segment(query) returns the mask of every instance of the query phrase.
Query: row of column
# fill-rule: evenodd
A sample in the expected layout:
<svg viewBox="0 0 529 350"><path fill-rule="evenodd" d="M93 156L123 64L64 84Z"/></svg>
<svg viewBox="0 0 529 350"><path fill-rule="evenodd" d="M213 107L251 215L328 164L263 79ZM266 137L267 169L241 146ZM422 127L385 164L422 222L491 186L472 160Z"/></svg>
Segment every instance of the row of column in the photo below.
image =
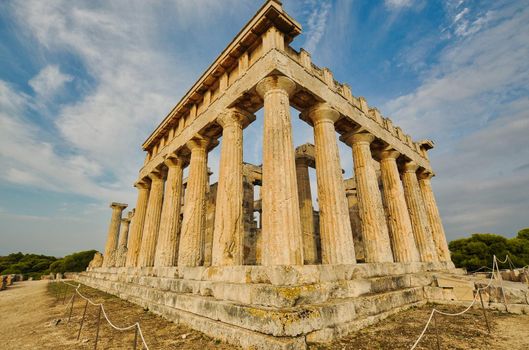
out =
<svg viewBox="0 0 529 350"><path fill-rule="evenodd" d="M450 258L442 226L430 183L430 174L422 174L418 179L416 164L407 162L401 175L397 166L398 152L389 148L381 153L381 168L384 198L388 211L387 223L370 147L375 137L367 132L355 132L342 138L352 149L366 262L448 261ZM205 201L208 182L207 165L207 153L210 140L198 136L186 144L191 153L189 160L189 174L181 230L179 221L182 196L183 161L177 154L166 159L167 173L155 172L149 175L149 181L137 182L138 198L128 246L126 266L200 266L204 257ZM289 99L296 87L294 82L283 76L269 76L257 84L257 93L264 99L263 175L261 195L262 203L262 265L297 265L314 263L317 255L312 226L299 218L312 214L312 208L303 204L310 192L298 191L298 181L308 182L308 173L299 172L300 164L296 164L293 141ZM307 114L314 126L316 171L320 214L321 255L323 264L351 264L356 262L349 212L341 168L334 124L340 118L339 113L321 102L311 108ZM230 109L217 118L223 129L212 251L212 266L242 265L244 245L242 148L243 130L252 117L237 109ZM109 239L107 246L110 251L114 243Z"/></svg>

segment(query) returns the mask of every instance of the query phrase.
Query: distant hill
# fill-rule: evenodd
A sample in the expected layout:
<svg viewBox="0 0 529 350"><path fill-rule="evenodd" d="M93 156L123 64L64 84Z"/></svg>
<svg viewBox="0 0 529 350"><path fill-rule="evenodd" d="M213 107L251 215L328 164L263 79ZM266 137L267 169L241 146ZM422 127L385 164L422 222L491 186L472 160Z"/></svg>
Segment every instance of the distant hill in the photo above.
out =
<svg viewBox="0 0 529 350"><path fill-rule="evenodd" d="M96 250L91 250L74 253L61 258L50 256L33 254L13 253L6 256L0 256L0 275L11 274L24 274L25 278L31 277L38 278L43 275L51 273L77 272L84 271L96 252Z"/></svg>

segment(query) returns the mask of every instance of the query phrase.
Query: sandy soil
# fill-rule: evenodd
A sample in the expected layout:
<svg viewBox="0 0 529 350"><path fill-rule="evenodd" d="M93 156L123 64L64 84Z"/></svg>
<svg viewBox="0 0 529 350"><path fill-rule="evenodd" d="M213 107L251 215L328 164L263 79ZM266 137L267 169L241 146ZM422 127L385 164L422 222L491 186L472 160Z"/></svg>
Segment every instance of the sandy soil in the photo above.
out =
<svg viewBox="0 0 529 350"><path fill-rule="evenodd" d="M78 299L74 302L73 316L68 324L69 307L68 302L71 296L71 290L60 289L55 286L48 286L47 281L34 281L30 282L19 282L0 293L0 349L93 349L96 329L97 308L89 306L79 341L77 335L85 303ZM437 316L437 325L441 349L503 349L516 350L529 349L529 315L508 315L495 312L488 313L492 326L492 334L488 334L482 312L478 309L459 317ZM139 321L150 349L189 349L193 350L218 349L232 349L236 348L180 325L174 324L147 312L141 308L110 295L82 286L81 292L97 302L103 302L111 320L119 326L129 325ZM432 306L408 310L338 341L332 344L311 346L310 350L343 349L408 349L422 330ZM98 349L132 349L134 331L120 332L111 329L106 322L102 322L99 335ZM435 332L435 328L431 327L416 349L437 349ZM462 307L450 306L437 306L437 308L451 312L460 311Z"/></svg>

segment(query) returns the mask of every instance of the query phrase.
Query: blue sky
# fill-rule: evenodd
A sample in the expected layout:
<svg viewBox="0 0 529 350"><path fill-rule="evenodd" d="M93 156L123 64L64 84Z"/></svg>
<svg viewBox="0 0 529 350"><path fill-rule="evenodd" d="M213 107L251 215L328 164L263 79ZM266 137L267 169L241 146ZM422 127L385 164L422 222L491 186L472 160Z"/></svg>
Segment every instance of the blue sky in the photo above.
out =
<svg viewBox="0 0 529 350"><path fill-rule="evenodd" d="M144 158L140 144L262 4L251 0L97 1L4 1L0 2L0 210L0 254L17 251L62 255L78 250L103 248L110 213L109 202L118 201L134 206L136 193L132 186ZM363 96L417 140L431 137L437 144L430 157L437 175L433 183L449 240L477 232L493 232L510 236L529 224L529 34L529 1L403 0L370 1L342 0L283 0L285 10L302 24L303 32L291 45L311 51L314 64L331 69L337 80L349 83L355 96ZM245 131L245 161L260 163L261 123L259 119ZM312 142L312 130L297 118L294 110L294 143ZM341 144L342 165L348 177L352 175L352 152ZM219 147L210 154L209 165L214 173L218 169Z"/></svg>

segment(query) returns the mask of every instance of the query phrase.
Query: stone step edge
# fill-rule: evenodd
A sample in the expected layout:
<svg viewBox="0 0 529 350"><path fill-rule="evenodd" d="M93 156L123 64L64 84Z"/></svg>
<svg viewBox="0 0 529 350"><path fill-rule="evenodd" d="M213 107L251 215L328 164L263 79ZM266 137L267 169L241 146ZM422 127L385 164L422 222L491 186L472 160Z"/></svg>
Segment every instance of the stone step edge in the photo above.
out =
<svg viewBox="0 0 529 350"><path fill-rule="evenodd" d="M423 299L423 289L420 287L382 293L373 294L367 297L340 299L332 303L315 304L294 310L289 310L240 305L227 301L219 300L209 297L194 295L187 295L185 296L200 303L207 302L218 306L218 310L223 312L220 314L225 316L230 314L228 310L231 307L238 309L251 318L267 317L262 323L260 327L266 326L266 329L260 328L257 325L247 321L254 331L277 336L296 336L314 331L321 327L330 327L340 323L353 321L357 316L356 309L365 301L377 303L374 299L382 299L390 295L394 295L403 294L409 291L420 294ZM118 295L125 299L138 298L136 295L130 293L126 294L120 292L119 285L125 286L122 282L106 282L110 285L108 287L100 286L107 292L111 294ZM324 315L332 315L332 318L325 321L320 321L316 324L303 322L300 316L306 313L319 315L315 319L323 320ZM224 317L221 322L244 328L241 324L242 320L238 318L232 320L228 317ZM214 320L220 316L213 318L210 315L196 313L196 312L165 305L169 307L199 315ZM365 312L364 307L360 316L364 317L371 314ZM97 282L93 284L88 281L82 281L88 285L95 286ZM343 322L339 318L346 313L346 318ZM178 294L173 292L166 292L155 290L161 293ZM135 287L145 290L150 288L139 286ZM280 320L291 320L287 324ZM153 300L152 296L144 300ZM298 320L296 323L292 320Z"/></svg>

